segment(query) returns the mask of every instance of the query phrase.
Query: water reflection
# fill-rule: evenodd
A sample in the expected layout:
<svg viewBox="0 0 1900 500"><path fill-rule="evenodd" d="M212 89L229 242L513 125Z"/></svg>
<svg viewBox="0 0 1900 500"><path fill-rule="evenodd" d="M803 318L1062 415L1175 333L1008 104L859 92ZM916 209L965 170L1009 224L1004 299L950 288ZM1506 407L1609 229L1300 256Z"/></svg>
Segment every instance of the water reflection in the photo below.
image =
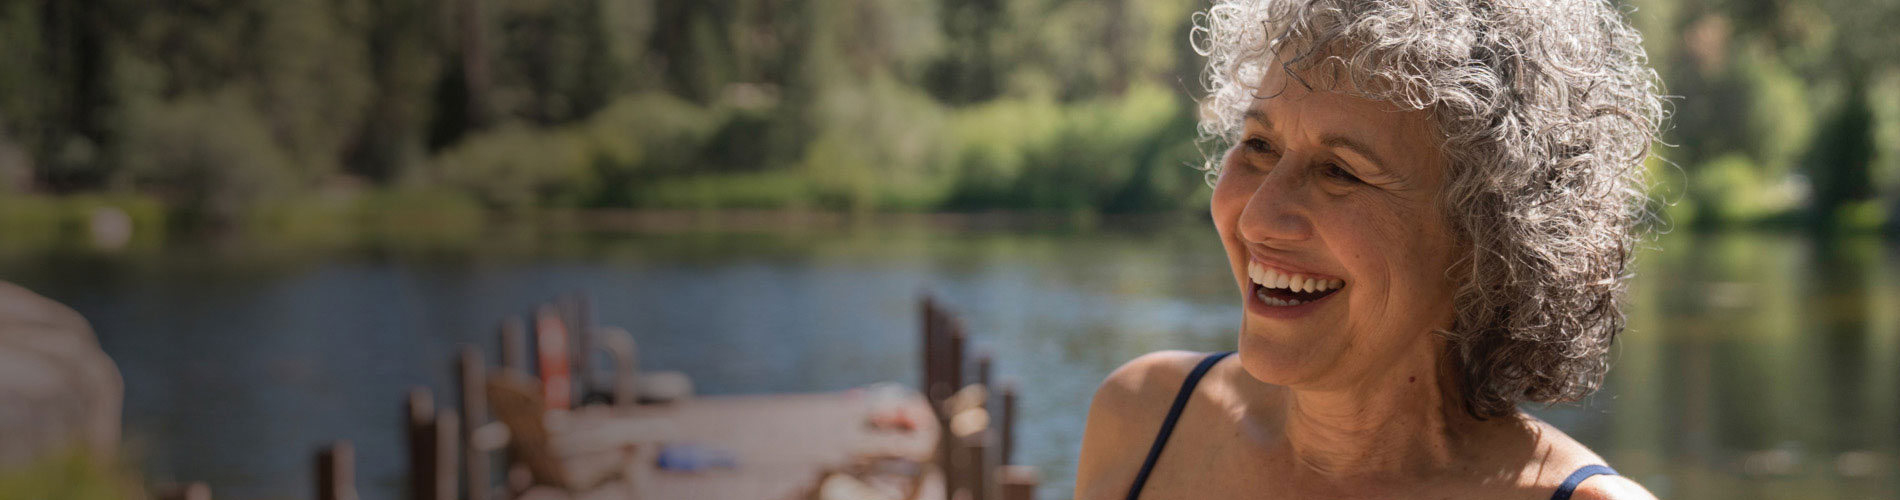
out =
<svg viewBox="0 0 1900 500"><path fill-rule="evenodd" d="M1622 337L1608 386L1581 409L1552 410L1553 417L1583 420L1572 432L1666 498L1885 498L1895 486L1895 382L1894 247L1872 239L1817 241L1782 234L1673 235L1644 255L1632 291L1631 330ZM1598 426L1587 422L1599 415L1608 417Z"/></svg>
<svg viewBox="0 0 1900 500"><path fill-rule="evenodd" d="M595 297L600 320L634 332L652 369L686 371L704 393L830 390L883 380L916 381L915 296L929 289L964 315L980 346L995 353L997 375L1023 380L1020 460L1043 468L1045 498L1067 498L1089 396L1102 377L1126 359L1157 349L1232 349L1240 311L1220 247L1206 221L1189 219L1084 230L1060 226L987 230L908 224L771 230L563 234L503 248L289 252L263 244L173 249L119 256L0 252L0 275L68 304L87 316L126 377L126 432L152 480L205 479L225 498L307 498L308 454L322 441L346 437L357 442L362 493L369 500L400 498L398 405L404 386L424 383L447 391L450 353L463 341L491 348L494 321L563 292L582 289ZM1622 336L1606 389L1582 405L1537 410L1666 498L1883 498L1900 486L1900 290L1900 246L1871 239L1822 240L1783 234L1668 235L1640 256L1627 334Z"/></svg>

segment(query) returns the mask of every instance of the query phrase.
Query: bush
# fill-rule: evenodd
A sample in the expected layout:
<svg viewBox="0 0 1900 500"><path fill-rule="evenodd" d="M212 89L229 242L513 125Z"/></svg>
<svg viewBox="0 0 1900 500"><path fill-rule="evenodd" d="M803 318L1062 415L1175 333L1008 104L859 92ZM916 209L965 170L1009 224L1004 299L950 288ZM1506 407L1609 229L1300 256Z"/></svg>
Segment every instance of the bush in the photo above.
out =
<svg viewBox="0 0 1900 500"><path fill-rule="evenodd" d="M289 192L302 185L285 150L269 135L270 126L249 104L241 92L229 91L210 96L194 96L163 102L131 105L122 156L136 184L168 196L176 205L190 215L225 221L240 219L242 212L260 202Z"/></svg>
<svg viewBox="0 0 1900 500"><path fill-rule="evenodd" d="M487 206L505 210L521 210L539 206L577 206L592 182L592 152L587 136L568 128L538 129L517 123L509 123L471 136L434 158L434 171L440 181L450 187L470 193Z"/></svg>
<svg viewBox="0 0 1900 500"><path fill-rule="evenodd" d="M1758 223L1789 215L1809 198L1805 180L1798 176L1785 176L1779 179L1766 178L1757 164L1742 154L1730 153L1701 166L1690 178L1688 194L1693 203L1693 223L1700 227L1716 227Z"/></svg>
<svg viewBox="0 0 1900 500"><path fill-rule="evenodd" d="M946 206L953 209L1010 208L1075 211L1109 208L1127 210L1176 207L1174 199L1187 200L1200 184L1179 180L1201 177L1191 167L1194 129L1179 96L1157 86L1133 87L1125 96L1063 105L1036 99L995 101L953 115L950 127L953 151L950 155L957 176Z"/></svg>
<svg viewBox="0 0 1900 500"><path fill-rule="evenodd" d="M902 86L889 78L872 78L859 89L837 88L820 96L811 111L818 131L805 147L794 170L807 181L817 206L837 210L866 210L874 208L919 208L934 205L944 191L940 163L943 149L941 107L920 91Z"/></svg>
<svg viewBox="0 0 1900 500"><path fill-rule="evenodd" d="M657 93L642 93L620 98L590 118L588 128L596 147L603 151L625 151L619 148L637 150L638 156L605 155L610 158L628 160L624 167L646 173L674 173L688 171L700 162L704 149L730 114L694 104L674 96Z"/></svg>

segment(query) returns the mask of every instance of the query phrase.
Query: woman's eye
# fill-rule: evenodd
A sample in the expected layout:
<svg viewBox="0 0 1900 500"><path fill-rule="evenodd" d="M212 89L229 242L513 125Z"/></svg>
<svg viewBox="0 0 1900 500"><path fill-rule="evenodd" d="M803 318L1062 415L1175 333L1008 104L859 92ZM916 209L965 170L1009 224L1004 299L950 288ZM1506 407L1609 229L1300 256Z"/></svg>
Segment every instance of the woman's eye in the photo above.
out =
<svg viewBox="0 0 1900 500"><path fill-rule="evenodd" d="M1364 182L1353 174L1337 164L1333 163L1328 163L1323 166L1322 174L1329 178L1346 183L1357 184Z"/></svg>
<svg viewBox="0 0 1900 500"><path fill-rule="evenodd" d="M1256 138L1251 138L1243 141L1243 146L1248 152L1255 153L1260 153L1264 154L1273 152L1271 145L1262 139Z"/></svg>

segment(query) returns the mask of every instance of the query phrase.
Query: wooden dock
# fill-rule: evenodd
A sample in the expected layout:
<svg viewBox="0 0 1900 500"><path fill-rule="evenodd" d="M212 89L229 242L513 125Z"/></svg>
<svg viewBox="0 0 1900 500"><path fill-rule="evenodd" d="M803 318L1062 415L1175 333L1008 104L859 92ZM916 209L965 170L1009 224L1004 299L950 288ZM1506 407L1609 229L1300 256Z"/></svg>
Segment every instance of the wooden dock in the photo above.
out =
<svg viewBox="0 0 1900 500"><path fill-rule="evenodd" d="M410 495L414 500L697 499L746 500L1022 500L1032 499L1037 480L1034 468L1003 465L1011 462L1016 395L1012 383L991 388L989 356L964 357L969 340L959 320L926 296L921 302L921 390L889 383L830 393L695 397L685 374L640 372L634 338L624 330L591 326L590 303L582 296L568 296L536 310L531 321L507 318L499 329L499 365L491 366L482 349L466 345L455 362L458 384L453 405L444 404L425 388L414 388L404 403L409 440ZM318 494L320 500L355 500L352 446L340 441L318 452ZM611 380L589 380L593 354L613 360Z"/></svg>

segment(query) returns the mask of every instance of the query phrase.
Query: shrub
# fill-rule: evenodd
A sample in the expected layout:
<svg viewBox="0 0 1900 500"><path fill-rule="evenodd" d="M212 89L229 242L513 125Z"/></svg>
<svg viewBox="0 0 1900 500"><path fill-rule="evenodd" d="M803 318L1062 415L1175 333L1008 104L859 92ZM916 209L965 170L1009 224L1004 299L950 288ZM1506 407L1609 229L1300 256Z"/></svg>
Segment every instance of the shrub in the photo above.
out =
<svg viewBox="0 0 1900 500"><path fill-rule="evenodd" d="M122 156L136 184L163 193L188 214L228 221L238 219L243 211L260 201L294 190L300 183L285 151L270 135L267 123L245 99L241 92L229 91L210 96L193 96L165 102L135 104L130 107Z"/></svg>
<svg viewBox="0 0 1900 500"><path fill-rule="evenodd" d="M577 205L591 182L591 153L587 137L567 128L537 129L518 123L509 123L471 136L434 158L434 170L440 181L451 187L469 192L487 206L507 210L519 210L542 206Z"/></svg>

